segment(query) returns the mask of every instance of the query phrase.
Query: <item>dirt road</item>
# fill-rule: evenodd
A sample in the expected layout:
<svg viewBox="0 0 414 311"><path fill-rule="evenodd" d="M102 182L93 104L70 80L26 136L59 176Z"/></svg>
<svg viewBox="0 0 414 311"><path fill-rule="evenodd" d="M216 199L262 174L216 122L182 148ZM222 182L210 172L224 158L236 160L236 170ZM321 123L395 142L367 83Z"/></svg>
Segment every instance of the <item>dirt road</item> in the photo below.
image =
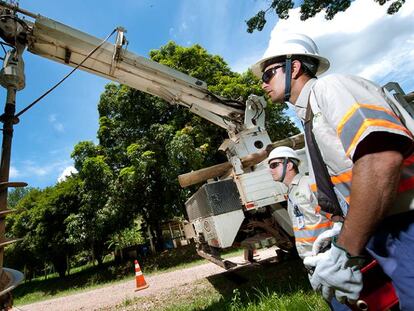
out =
<svg viewBox="0 0 414 311"><path fill-rule="evenodd" d="M128 300L132 300L138 297L143 297L153 295L160 295L174 288L217 274L223 273L225 270L211 263L202 264L202 265L160 274L152 276L145 277L146 282L150 285L147 289L135 292L135 280L128 281L85 292L48 300L28 305L16 306L12 311L50 311L95 310L103 309L110 310L115 310L116 306ZM259 260L268 258L275 255L274 248L259 251ZM243 257L238 257L230 258L231 261L238 263L244 263Z"/></svg>

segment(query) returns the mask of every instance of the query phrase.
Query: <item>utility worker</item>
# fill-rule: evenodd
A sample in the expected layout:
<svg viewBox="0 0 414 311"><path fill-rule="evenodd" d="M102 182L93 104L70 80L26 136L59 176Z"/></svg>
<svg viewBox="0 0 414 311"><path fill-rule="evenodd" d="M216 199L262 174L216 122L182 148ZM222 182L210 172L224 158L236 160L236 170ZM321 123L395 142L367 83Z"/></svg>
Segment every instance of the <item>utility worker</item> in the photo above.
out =
<svg viewBox="0 0 414 311"><path fill-rule="evenodd" d="M274 149L270 152L268 159L269 166L272 176L275 181L284 183L288 188L288 206L287 210L292 223L295 237L295 243L298 254L303 259L308 256L312 256L312 247L314 242L319 235L326 230L331 229L332 223L330 219L320 214L320 210L317 200L310 187L310 182L309 177L299 173L299 166L300 160L296 152L291 148L282 146Z"/></svg>
<svg viewBox="0 0 414 311"><path fill-rule="evenodd" d="M314 242L318 239L319 243L324 244L318 236L329 236L330 232L335 232L338 223L333 223L327 216L320 213L320 208L316 198L311 189L311 181L309 177L299 173L299 167L300 159L296 152L291 148L283 146L275 148L271 151L268 157L268 163L272 176L275 181L284 183L288 188L288 206L287 210L292 223L295 239L295 243L298 254L302 260L306 257L312 256L315 248ZM328 302L332 310L338 311L351 310L344 305L339 304L337 300L332 299ZM317 246L321 248L322 244Z"/></svg>
<svg viewBox="0 0 414 311"><path fill-rule="evenodd" d="M329 68L329 60L319 55L317 46L309 37L299 34L287 34L278 36L278 42L269 47L267 54L252 67L252 72L263 80L262 86L273 102L288 102L294 105L298 116L304 123L309 104L314 116L312 121L314 137L332 182L337 190L338 201L346 203L348 207L342 229L334 239L329 250L314 257L308 257L303 261L315 268L310 280L313 288L321 292L328 301L335 295L340 302L354 302L358 299L362 286L362 279L359 256L363 255L365 249L375 258L392 281L399 299L401 310L414 310L414 159L411 155L414 147L412 135L393 111L380 87L371 82L359 77L334 74L316 79ZM310 164L310 176L314 181L314 173Z"/></svg>

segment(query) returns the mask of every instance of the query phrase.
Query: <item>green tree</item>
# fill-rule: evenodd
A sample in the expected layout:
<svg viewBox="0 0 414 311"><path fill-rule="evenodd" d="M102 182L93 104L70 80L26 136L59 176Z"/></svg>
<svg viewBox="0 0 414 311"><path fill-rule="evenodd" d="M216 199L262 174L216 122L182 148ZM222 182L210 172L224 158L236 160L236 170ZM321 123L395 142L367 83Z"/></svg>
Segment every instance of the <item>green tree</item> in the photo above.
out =
<svg viewBox="0 0 414 311"><path fill-rule="evenodd" d="M106 251L105 244L114 230L113 228L115 213L107 204L110 193L110 187L112 179L112 172L106 163L102 154L94 157L86 157L83 162L79 175L82 181L79 191L81 200L78 210L65 219L66 231L69 243L79 248L90 249L93 260L97 260L100 266Z"/></svg>
<svg viewBox="0 0 414 311"><path fill-rule="evenodd" d="M79 172L82 168L84 162L87 158L94 157L98 155L99 155L99 147L95 145L92 141L82 141L75 145L74 150L71 155L71 156L74 160L74 166L78 171Z"/></svg>
<svg viewBox="0 0 414 311"><path fill-rule="evenodd" d="M322 10L326 10L325 18L328 20L332 20L337 13L347 10L351 4L351 0L306 0L298 2L294 0L272 0L267 8L258 12L255 16L246 21L247 27L247 32L251 33L255 30L261 31L264 27L266 23L266 14L269 12L273 12L281 19L289 19L289 10L293 8L295 4L300 5L301 20L306 20L313 17ZM387 9L387 13L391 15L399 11L399 10L405 2L405 0L393 0ZM373 0L380 5L388 4L390 0Z"/></svg>
<svg viewBox="0 0 414 311"><path fill-rule="evenodd" d="M123 229L113 235L108 242L108 249L121 250L124 248L137 245L143 243L144 239L141 230L141 222L138 218L131 226Z"/></svg>
<svg viewBox="0 0 414 311"><path fill-rule="evenodd" d="M67 270L67 259L74 254L74 249L68 240L69 237L66 230L65 221L72 214L77 213L81 206L80 187L80 183L78 177L69 177L64 181L57 184L53 187L45 189L43 200L40 200L38 208L39 213L34 216L38 222L35 237L38 237L37 251L43 254L44 258L52 263L55 269L58 273L60 277L64 277Z"/></svg>
<svg viewBox="0 0 414 311"><path fill-rule="evenodd" d="M32 189L16 206L24 211L13 216L13 220L7 232L17 237L23 237L22 241L13 245L8 252L7 258L11 258L14 262L14 266L20 267L29 266L32 270L37 268L45 262L51 262L58 273L60 277L64 277L67 270L67 258L71 256L74 250L72 246L68 241L68 235L66 231L65 221L72 214L76 214L81 204L79 179L75 177L70 177L64 181L59 183L53 187L49 187L43 190Z"/></svg>
<svg viewBox="0 0 414 311"><path fill-rule="evenodd" d="M159 239L157 245L162 246L161 222L174 216L183 214L184 202L195 188L181 189L177 181L177 175L225 161L225 157L217 151L224 138L228 138L226 131L195 115L183 108L171 105L158 98L130 88L124 85L108 84L101 97L99 106L100 124L98 133L99 147L114 175L113 191L108 203L118 214L131 219L131 215L141 215L144 221ZM150 55L153 60L207 82L210 91L227 98L244 102L249 94L263 95L259 82L250 71L243 74L233 73L221 57L209 54L199 44L188 48L179 46L172 41L157 50L150 51ZM297 129L283 114L285 107L272 104L267 108L269 117L267 122L272 139L282 138L297 133Z"/></svg>
<svg viewBox="0 0 414 311"><path fill-rule="evenodd" d="M34 231L34 225L31 218L32 210L36 208L38 200L42 194L42 191L38 189L32 189L16 204L15 208L21 209L21 213L11 214L6 218L6 236L10 238L23 238L21 242L14 243L5 248L5 265L20 270L25 270L27 273L25 277L30 280L33 277L35 270L43 265L43 261L35 249L34 244L32 241L33 238L31 233Z"/></svg>
<svg viewBox="0 0 414 311"><path fill-rule="evenodd" d="M15 208L19 201L25 197L33 188L29 187L19 187L12 190L8 193L8 208L11 209Z"/></svg>

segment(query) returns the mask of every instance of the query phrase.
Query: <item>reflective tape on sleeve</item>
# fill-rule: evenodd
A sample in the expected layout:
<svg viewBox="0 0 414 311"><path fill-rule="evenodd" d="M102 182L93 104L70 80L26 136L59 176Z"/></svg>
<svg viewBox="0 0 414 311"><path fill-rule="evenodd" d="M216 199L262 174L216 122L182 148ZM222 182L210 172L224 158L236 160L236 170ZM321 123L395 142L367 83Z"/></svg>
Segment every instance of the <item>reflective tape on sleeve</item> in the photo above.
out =
<svg viewBox="0 0 414 311"><path fill-rule="evenodd" d="M385 129L390 129L400 131L410 136L412 136L403 125L397 116L391 111L382 107L372 105L354 104L339 124L337 128L337 133L342 143L347 155L349 155L356 146L366 130L371 127L381 127Z"/></svg>

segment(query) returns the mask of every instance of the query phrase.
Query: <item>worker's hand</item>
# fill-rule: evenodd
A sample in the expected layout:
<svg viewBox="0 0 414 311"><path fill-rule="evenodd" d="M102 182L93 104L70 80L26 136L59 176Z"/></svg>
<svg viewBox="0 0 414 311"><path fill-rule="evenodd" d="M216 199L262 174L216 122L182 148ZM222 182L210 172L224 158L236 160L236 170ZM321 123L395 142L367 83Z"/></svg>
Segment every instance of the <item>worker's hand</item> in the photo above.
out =
<svg viewBox="0 0 414 311"><path fill-rule="evenodd" d="M343 223L341 222L335 222L332 227L331 229L325 231L318 236L314 243L312 247L312 251L313 255L317 255L318 254L324 249L328 246L330 246L332 238L339 235L340 232L342 228Z"/></svg>
<svg viewBox="0 0 414 311"><path fill-rule="evenodd" d="M312 286L315 291L320 291L325 299L330 302L334 295L338 301L342 303L348 302L352 304L356 302L362 289L362 275L360 271L360 267L363 262L363 257L353 257L348 254L346 250L336 245L334 238L331 248L327 251L314 256L306 257L304 261L305 266L314 268L313 272L310 276L310 281Z"/></svg>
<svg viewBox="0 0 414 311"><path fill-rule="evenodd" d="M319 262L319 261L324 260L329 256L329 254L328 252L324 252L313 256L309 256L304 258L303 262L308 271L314 271L315 269L315 268ZM311 273L312 275L312 272Z"/></svg>

